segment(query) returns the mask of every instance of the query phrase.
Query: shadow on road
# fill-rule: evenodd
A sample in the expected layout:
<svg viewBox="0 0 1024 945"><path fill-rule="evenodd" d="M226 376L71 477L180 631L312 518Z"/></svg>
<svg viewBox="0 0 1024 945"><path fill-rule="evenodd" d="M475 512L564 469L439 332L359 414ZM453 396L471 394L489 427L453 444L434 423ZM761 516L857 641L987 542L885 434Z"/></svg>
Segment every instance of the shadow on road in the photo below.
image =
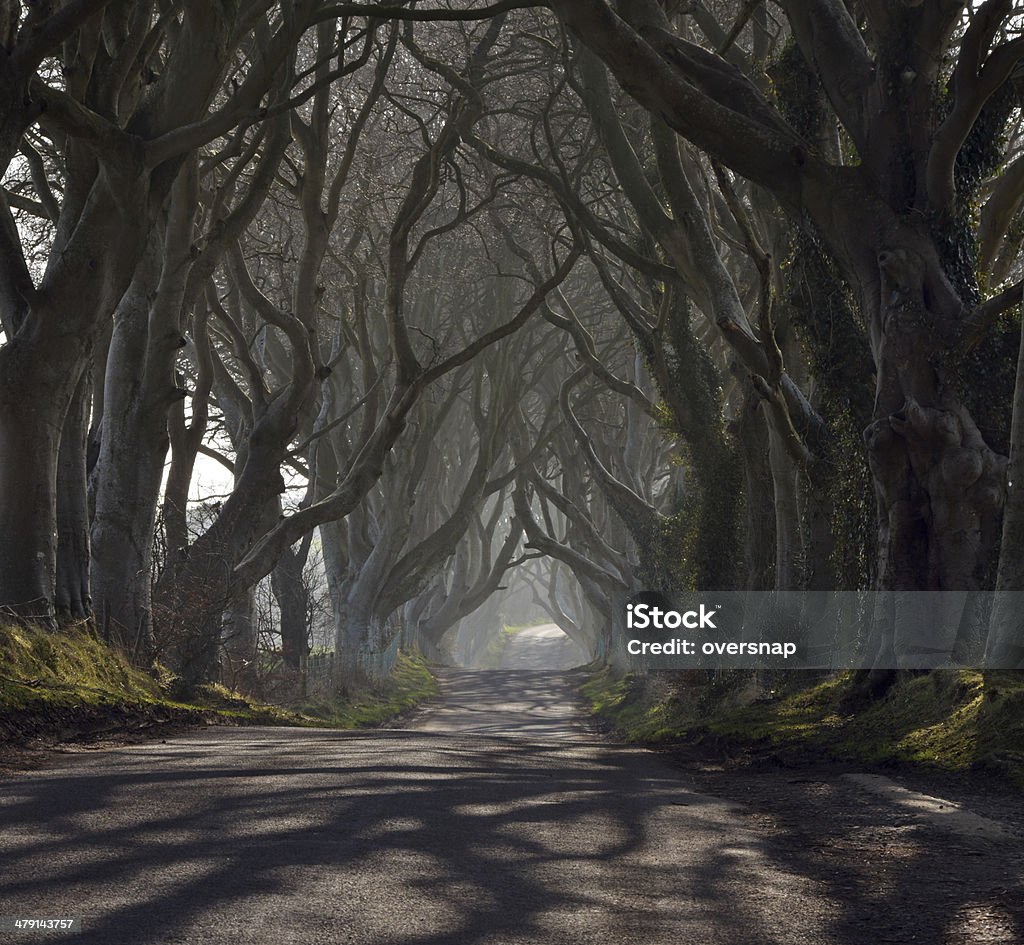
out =
<svg viewBox="0 0 1024 945"><path fill-rule="evenodd" d="M420 717L407 726L417 730L451 734L507 736L545 741L581 738L586 731L575 694L565 673L513 670L470 670L442 669L437 672L441 686L441 696L435 703L428 705Z"/></svg>
<svg viewBox="0 0 1024 945"><path fill-rule="evenodd" d="M449 682L446 721L425 720L420 730L349 733L272 729L223 730L70 759L65 766L0 784L0 915L83 915L83 943L355 942L361 945L515 945L546 942L654 945L876 945L889 942L957 945L1024 942L1019 859L967 842L952 845L899 822L878 823L879 808L858 810L832 786L790 784L792 798L817 796L804 811L760 791L729 783L730 800L691 790L679 773L645 751L605 745L578 727L553 738L564 719L551 720L564 688L550 674L477 673ZM502 698L528 723L516 736L500 731ZM478 734L457 734L464 719L474 719Z"/></svg>

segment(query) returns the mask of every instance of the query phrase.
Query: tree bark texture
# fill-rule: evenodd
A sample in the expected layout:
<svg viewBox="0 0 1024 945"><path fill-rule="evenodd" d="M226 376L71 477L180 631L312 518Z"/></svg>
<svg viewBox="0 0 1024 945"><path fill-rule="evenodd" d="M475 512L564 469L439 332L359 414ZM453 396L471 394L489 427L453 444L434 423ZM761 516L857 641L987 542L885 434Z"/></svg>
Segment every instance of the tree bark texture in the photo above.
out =
<svg viewBox="0 0 1024 945"><path fill-rule="evenodd" d="M299 669L302 658L310 652L309 631L309 594L302 571L306 560L289 547L282 555L271 575L271 582L280 617L280 629L283 662L290 668Z"/></svg>
<svg viewBox="0 0 1024 945"><path fill-rule="evenodd" d="M90 549L87 468L87 450L91 385L91 373L88 369L83 372L64 421L58 456L57 481L57 548L55 600L57 615L74 620L88 619L93 613L90 580Z"/></svg>

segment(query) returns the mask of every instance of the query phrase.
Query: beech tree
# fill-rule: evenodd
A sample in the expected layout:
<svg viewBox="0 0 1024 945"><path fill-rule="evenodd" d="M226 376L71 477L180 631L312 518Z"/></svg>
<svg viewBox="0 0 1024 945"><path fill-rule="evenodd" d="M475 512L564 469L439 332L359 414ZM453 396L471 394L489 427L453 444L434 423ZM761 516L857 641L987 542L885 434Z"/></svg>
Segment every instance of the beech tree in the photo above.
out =
<svg viewBox="0 0 1024 945"><path fill-rule="evenodd" d="M296 668L307 647L301 574L314 545L322 550L341 664L387 645L400 622L440 653L464 621L522 565L546 611L591 652L601 653L617 631L609 617L623 596L643 588L1022 590L1019 473L1024 401L1021 330L1023 20L1008 0L898 4L820 0L666 5L653 0L505 0L492 4L179 3L69 0L6 8L0 22L3 174L0 214L0 606L20 617L87 619L140 663L165 655L190 683L210 675L228 638L238 665L256 652L253 588L268 575L279 606L285 663ZM188 504L199 456L230 470L229 493L197 524ZM1007 596L997 601L987 650L994 661L1020 662L1020 620ZM889 663L897 647L893 612L878 612L870 660ZM154 537L162 546L154 588Z"/></svg>
<svg viewBox="0 0 1024 945"><path fill-rule="evenodd" d="M1019 285L981 301L969 214L981 178L998 160L998 139L1013 106L1013 70L1024 54L1024 40L999 37L1012 11L1009 2L994 0L967 14L961 2L907 6L866 3L852 11L834 3L785 3L782 8L818 91L814 99L849 150L832 161L811 135L800 131L742 70L681 32L656 3L625 3L617 12L603 2L557 0L552 5L563 21L605 64L629 93L686 139L773 194L787 210L803 218L824 241L854 293L869 336L877 377L874 416L866 437L879 506L878 587L898 589L967 589L981 585L995 546L1004 494L1005 460L985 440L958 387L954 364L990 332L997 315L1018 300ZM944 65L953 33L961 38L951 74ZM910 49L897 38L914 34Z"/></svg>
<svg viewBox="0 0 1024 945"><path fill-rule="evenodd" d="M0 351L0 451L7 458L0 475L0 598L8 607L49 619L57 600L78 615L88 610L83 419L83 377L97 342L130 285L165 208L176 179L197 148L240 125L259 120L282 69L302 33L315 22L319 4L308 0L275 13L272 4L182 3L180 7L107 1L35 6L23 16L20 3L6 6L3 24L4 167L9 166L27 130L35 125L52 141L60 162L60 192L46 266L37 283L27 266L19 232L6 200L3 205L3 328L6 340ZM73 420L62 448L61 434L66 416ZM60 497L58 502L58 455L63 448ZM176 344L178 335L169 329L164 343Z"/></svg>
<svg viewBox="0 0 1024 945"><path fill-rule="evenodd" d="M219 360L214 345L212 386L229 421L235 454L236 484L208 529L186 548L175 548L156 588L157 619L194 623L200 614L209 614L205 632L174 633L184 647L175 660L201 674L213 659L219 636L219 612L233 597L246 594L253 584L235 586L231 570L256 538L280 515L277 498L283 490L282 467L289 461L292 442L311 423L322 380L331 372L331 342L320 337L320 311L325 290L323 270L362 132L378 102L395 46L395 34L375 47L370 33L362 40L363 52L347 65L337 47L334 24L320 23L307 55L313 91L308 108L296 108L276 133L294 138L294 147L281 148L268 141L268 168L257 167L253 183L269 178L290 198L295 210L294 227L276 226L241 199L228 226L220 226L213 248L220 265L210 273L206 289L215 324L231 339L238 379ZM333 121L331 76L352 71L375 59L374 75L359 89L346 89L354 119L342 137ZM281 240L287 265L275 272L266 257L266 238ZM260 351L252 352L248 339L256 335L261 339ZM216 279L219 275L229 292L220 300Z"/></svg>
<svg viewBox="0 0 1024 945"><path fill-rule="evenodd" d="M689 491L687 515L699 519L695 548L685 554L678 546L678 536L660 535L654 520L644 515L629 515L648 560L661 559L663 565L647 571L653 587L693 580L702 587L730 587L739 577L731 545L737 540L737 493L742 468L750 484L763 477L759 430L769 441L775 525L765 531L762 496L748 503L749 586L764 586L772 569L777 587L831 586L827 480L821 469L824 423L786 366L794 362L799 375L807 373L785 310L774 298L781 267L761 245L785 242L768 207L751 206L725 171L678 147L668 127L614 96L601 67L590 54L572 59L560 52L557 32L549 38L554 79L534 90L536 105L515 111L526 126L518 136L501 127L474 139L474 147L501 167L514 169L544 184L589 238L588 252L654 380L663 417L683 444L697 488ZM693 573L685 579L668 563L688 553ZM754 412L754 418L733 424L740 444L726 432L726 419ZM766 545L777 539L778 547L766 567L756 565ZM819 525L808 527L801 520L801 506L814 507ZM582 341L581 356L600 372L600 364ZM739 380L741 391L724 392L728 377ZM510 96L521 92L518 76Z"/></svg>
<svg viewBox="0 0 1024 945"><path fill-rule="evenodd" d="M498 18L472 44L465 69L470 81L462 81L457 71L434 59L407 35L402 42L425 69L455 79L456 95L443 104L443 118L434 136L425 128L428 147L413 166L387 237L384 312L394 363L394 383L379 417L334 492L283 520L251 550L235 570L241 580L255 580L270 571L280 551L321 523L343 518L355 508L379 477L385 458L398 439L416 402L431 385L522 327L539 310L548 294L569 275L582 250L570 233L546 235L551 251L545 255L552 263L539 280L534 280L512 316L475 336L463 336L465 340L448 353L441 353L430 344L416 346L408 319L406 296L412 271L420 257L422 248L449 229L448 225L429 227L426 214L441 188L443 168L486 108L474 87L483 81L488 55L499 37L502 18Z"/></svg>
<svg viewBox="0 0 1024 945"><path fill-rule="evenodd" d="M390 116L374 133L399 135L409 163L396 163L394 180L368 169L352 206L362 214L339 256L353 281L347 307L356 321L344 327L337 356L331 356L331 376L354 357L346 376L361 379L363 394L358 397L324 375L318 419L303 441L308 447L309 500L270 529L232 575L229 568L259 533L255 505L238 517L243 484L239 481L214 525L189 549L187 561L177 567L182 579L161 577L170 594L159 598L163 611L188 624L206 607L208 631L188 634L190 653L177 655L175 663L198 667L188 675L201 675L212 661L218 635L216 617L236 588L239 592L273 569L292 544L320 524L339 631L339 663L346 665L380 641L383 623L442 566L469 525L480 500L490 494L487 480L498 414L491 411L487 433L474 417L481 448L471 478L449 517L418 545L407 546L414 493L430 454L432 436L420 435L444 418L431 416L421 398L435 385L526 324L550 289L567 275L578 253L570 244L548 274L537 277L531 294L471 290L487 269L485 257L471 270L464 262L465 239L458 236L493 199L497 182L488 165L481 180L455 156L462 132L485 111L483 101L450 101L443 83L433 102L422 94L422 73L432 74L434 62L406 29L401 38L401 68L383 86ZM285 313L268 309L269 298L244 271L235 252L230 272L242 303L271 325L281 328ZM467 41L468 73L481 83L484 58L501 33L498 20ZM283 432L265 467L276 472L298 427ZM225 543L220 523L231 514L244 530L242 541ZM308 162L298 179L305 188L311 179ZM237 339L251 333L242 325L233 333ZM500 271L486 281L511 279ZM368 521L375 540L364 540ZM402 90L415 82L415 98ZM451 249L435 250L442 237ZM297 278L310 279L299 264ZM249 447L245 468L254 461Z"/></svg>

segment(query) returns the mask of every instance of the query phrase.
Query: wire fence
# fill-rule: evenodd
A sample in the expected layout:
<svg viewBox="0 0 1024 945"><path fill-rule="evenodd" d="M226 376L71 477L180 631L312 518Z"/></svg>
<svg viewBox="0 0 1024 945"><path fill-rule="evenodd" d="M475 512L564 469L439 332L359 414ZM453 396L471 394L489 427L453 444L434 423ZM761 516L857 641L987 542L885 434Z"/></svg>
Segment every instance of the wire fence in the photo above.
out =
<svg viewBox="0 0 1024 945"><path fill-rule="evenodd" d="M367 643L353 655L346 655L345 659L339 659L334 649L310 653L301 663L300 669L305 696L309 698L325 698L333 695L346 673L352 673L365 678L380 679L389 675L395 666L400 650L416 647L416 640L406 632L400 620L388 620L383 626L371 629Z"/></svg>

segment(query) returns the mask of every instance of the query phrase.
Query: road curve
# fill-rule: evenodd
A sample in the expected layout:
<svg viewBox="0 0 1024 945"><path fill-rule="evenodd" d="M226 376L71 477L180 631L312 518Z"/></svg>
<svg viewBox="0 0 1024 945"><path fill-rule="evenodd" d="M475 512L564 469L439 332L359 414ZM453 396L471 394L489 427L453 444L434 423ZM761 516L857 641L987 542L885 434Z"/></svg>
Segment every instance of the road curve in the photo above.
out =
<svg viewBox="0 0 1024 945"><path fill-rule="evenodd" d="M556 624L543 624L522 629L511 636L502 654L501 669L514 670L533 670L564 671L588 662L588 657L581 647L569 638Z"/></svg>
<svg viewBox="0 0 1024 945"><path fill-rule="evenodd" d="M441 702L403 730L351 732L270 728L213 729L156 743L61 757L51 768L0 781L0 916L82 916L85 931L68 942L96 944L353 943L360 945L522 945L533 943L625 945L863 945L880 942L1015 941L950 937L934 922L909 916L922 937L889 938L878 934L879 897L845 890L841 881L808 868L802 848L782 856L772 841L773 828L743 804L699 793L676 771L645 751L610 745L589 734L576 715L566 682L553 672L449 672ZM12 932L10 942L40 940Z"/></svg>

